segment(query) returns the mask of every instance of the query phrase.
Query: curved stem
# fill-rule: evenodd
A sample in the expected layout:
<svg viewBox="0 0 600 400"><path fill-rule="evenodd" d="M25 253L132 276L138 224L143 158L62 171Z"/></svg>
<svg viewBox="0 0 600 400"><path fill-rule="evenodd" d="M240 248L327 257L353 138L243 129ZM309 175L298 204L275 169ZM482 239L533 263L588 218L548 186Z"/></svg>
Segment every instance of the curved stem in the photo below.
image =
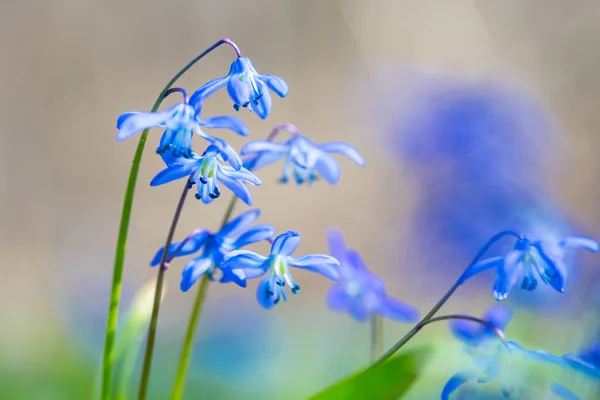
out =
<svg viewBox="0 0 600 400"><path fill-rule="evenodd" d="M166 261L168 256L168 250L172 242L173 238L189 189L188 183L186 182L175 211L174 215L167 237L159 268L150 323L148 334L139 391L138 399L143 400L146 398L148 385L152 362L153 352L161 300L165 272L167 269Z"/></svg>
<svg viewBox="0 0 600 400"><path fill-rule="evenodd" d="M419 325L419 330L426 326L432 323L443 321L452 320L465 320L475 322L480 324L493 331L496 336L503 342L506 342L506 338L503 331L495 326L491 323L482 319L472 316L468 315L456 314L449 314L451 315L446 315L432 318L425 322Z"/></svg>
<svg viewBox="0 0 600 400"><path fill-rule="evenodd" d="M208 274L204 274L200 281L189 320L179 361L174 384L171 395L171 400L178 400L182 398L185 386L185 382L197 326L208 287L210 279ZM237 200L237 196L233 196L225 213L219 230L229 221Z"/></svg>
<svg viewBox="0 0 600 400"><path fill-rule="evenodd" d="M132 163L123 203L116 248L111 291L109 307L107 317L103 358L102 381L101 400L109 400L111 396L112 378L114 367L115 343L115 336L117 328L123 270L126 250L128 231L136 183L140 165L149 129L145 129L141 134ZM230 40L225 38L218 41L192 60L177 73L173 77L164 87L157 98L151 110L153 112L157 111L164 98L165 94L180 77L196 63L208 54L223 44L228 44L233 47L239 58L240 54L238 47Z"/></svg>
<svg viewBox="0 0 600 400"><path fill-rule="evenodd" d="M426 325L431 318L435 315L454 293L462 283L463 273L455 283L422 319L402 338L395 344L382 356L369 367L371 368L384 362L391 357L413 337L418 333L422 326ZM465 271L478 262L489 249L492 245L505 236L513 236L517 238L522 237L518 233L508 230L498 233L490 238L486 244L479 250Z"/></svg>
<svg viewBox="0 0 600 400"><path fill-rule="evenodd" d="M188 96L187 91L184 89L180 87L175 87L177 88L171 88L165 92L163 99L164 99L170 95L170 94L178 92L181 93L181 94L183 98L183 103L187 104L189 99Z"/></svg>
<svg viewBox="0 0 600 400"><path fill-rule="evenodd" d="M281 131L285 131L289 132L292 136L296 136L300 135L300 133L298 129L295 125L288 123L283 123L285 124L280 124L275 126L266 139L268 141L272 141Z"/></svg>

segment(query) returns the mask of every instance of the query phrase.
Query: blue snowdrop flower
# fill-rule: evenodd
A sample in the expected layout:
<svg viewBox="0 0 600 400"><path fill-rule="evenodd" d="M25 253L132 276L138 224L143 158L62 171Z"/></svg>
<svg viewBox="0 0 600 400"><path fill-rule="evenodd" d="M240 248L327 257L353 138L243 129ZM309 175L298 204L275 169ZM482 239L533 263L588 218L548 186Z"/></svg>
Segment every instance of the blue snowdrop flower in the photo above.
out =
<svg viewBox="0 0 600 400"><path fill-rule="evenodd" d="M482 260L469 268L461 278L463 282L472 276L484 270L494 267L497 271L497 277L494 287L494 297L500 301L506 299L516 283L521 279L521 288L530 291L534 290L537 286L539 279L544 283L549 285L557 291L563 293L566 285L567 272L564 262L564 255L565 249L576 248L583 248L596 253L600 248L597 242L592 239L583 237L567 237L559 241L545 240L533 240L526 237L520 237L515 244L514 249L504 257L494 257Z"/></svg>
<svg viewBox="0 0 600 400"><path fill-rule="evenodd" d="M203 274L208 273L212 281L215 269L219 266L225 255L231 251L236 250L248 245L268 239L275 234L274 228L266 223L250 227L260 215L260 210L254 209L243 213L223 226L218 232L209 232L205 230L199 230L194 232L183 241L170 244L168 258L188 256L202 250L199 256L195 257L186 264L182 272L182 278L180 287L185 293ZM245 288L246 283L241 272L233 268L223 271L221 282L233 282ZM160 263L164 250L164 245L157 252L150 265L155 266Z"/></svg>
<svg viewBox="0 0 600 400"><path fill-rule="evenodd" d="M306 183L310 185L320 174L329 184L336 184L341 176L341 169L339 164L329 153L335 153L342 154L360 166L365 166L365 160L358 150L349 144L342 142L332 142L321 144L316 144L301 134L293 134L291 139L285 142L274 142L266 140L249 141L242 149L240 154L250 156L243 165L252 170L256 170L277 161L285 156L285 160L281 182L287 184L293 172L297 184Z"/></svg>
<svg viewBox="0 0 600 400"><path fill-rule="evenodd" d="M221 270L236 269L243 271L242 278L251 279L266 275L259 285L257 291L257 299L260 305L267 309L271 308L281 300L287 301L285 286L289 286L295 295L300 288L293 278L290 272L290 267L316 272L334 281L339 275L338 270L339 262L332 256L321 254L311 254L296 258L290 257L301 241L300 234L291 230L278 235L273 242L269 256L265 257L254 252L245 250L239 250L233 251L225 256L220 266Z"/></svg>
<svg viewBox="0 0 600 400"><path fill-rule="evenodd" d="M349 313L357 322L367 322L372 315L376 314L382 317L402 322L413 322L418 321L420 315L417 309L386 294L384 282L369 270L358 252L347 248L343 237L340 231L332 228L328 233L328 238L330 254L340 262L339 272L340 278L332 285L327 294L327 304L333 311Z"/></svg>
<svg viewBox="0 0 600 400"><path fill-rule="evenodd" d="M157 186L185 177L189 176L189 183L197 185L196 198L208 204L220 196L219 182L226 186L238 197L248 205L252 205L252 197L244 182L257 186L262 183L260 179L242 166L240 158L234 150L222 140L213 138L213 144L209 146L201 157L194 153L190 159L181 159L157 174L151 181L150 186ZM221 165L220 161L228 161L232 166Z"/></svg>
<svg viewBox="0 0 600 400"><path fill-rule="evenodd" d="M192 95L190 101L201 101L226 85L228 93L234 103L234 107L237 112L241 106L255 112L261 119L265 119L269 115L272 105L272 98L267 88L271 90L281 97L286 97L288 93L288 87L284 80L274 75L259 74L254 67L251 61L246 57L238 57L231 65L230 70L227 76L215 79L207 83Z"/></svg>
<svg viewBox="0 0 600 400"><path fill-rule="evenodd" d="M130 112L122 114L117 121L117 140L124 140L143 130L154 127L166 128L161 138L160 143L156 151L163 159L168 166L176 162L181 158L193 158L191 143L194 132L210 142L216 139L202 132L201 127L208 128L221 128L230 130L242 136L248 136L248 129L242 121L232 116L220 116L204 119L200 119L201 104L198 100L188 103L186 94L183 102L174 105L163 111L155 112Z"/></svg>

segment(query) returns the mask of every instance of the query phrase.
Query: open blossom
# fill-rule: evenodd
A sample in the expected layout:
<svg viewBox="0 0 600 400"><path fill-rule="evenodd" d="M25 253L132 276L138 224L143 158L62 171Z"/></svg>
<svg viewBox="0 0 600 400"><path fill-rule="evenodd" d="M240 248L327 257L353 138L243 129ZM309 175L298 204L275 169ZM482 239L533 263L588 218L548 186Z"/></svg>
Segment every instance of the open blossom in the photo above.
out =
<svg viewBox="0 0 600 400"><path fill-rule="evenodd" d="M151 186L157 186L185 177L189 177L189 183L197 186L196 198L208 204L220 196L219 182L223 184L249 206L252 202L252 197L245 183L257 186L261 184L260 179L242 166L238 155L224 142L219 140L210 145L201 157L194 153L191 158L176 162L157 174L150 183ZM222 165L221 161L228 161L232 166Z"/></svg>
<svg viewBox="0 0 600 400"><path fill-rule="evenodd" d="M341 176L341 169L339 164L331 154L336 153L346 156L360 166L365 166L365 160L358 150L349 144L342 142L332 142L320 144L316 144L306 137L299 134L293 134L292 138L284 142L274 142L267 140L249 141L242 149L240 154L250 156L244 165L251 170L256 170L279 160L285 158L281 183L287 183L293 177L298 185L304 183L310 184L320 176L330 184L336 184Z"/></svg>
<svg viewBox="0 0 600 400"><path fill-rule="evenodd" d="M228 75L208 82L191 96L191 101L201 100L204 99L223 87L227 85L227 90L234 103L234 108L238 110L243 107L255 112L261 119L265 119L269 115L272 105L272 99L268 89L271 90L281 97L286 97L288 93L288 87L284 80L274 75L259 74L254 67L251 61L246 57L238 57L231 65Z"/></svg>
<svg viewBox="0 0 600 400"><path fill-rule="evenodd" d="M561 293L565 291L567 272L564 262L565 249L576 248L583 248L596 253L600 248L597 242L592 239L583 237L566 237L559 241L547 240L533 240L526 237L521 237L517 239L514 249L504 257L493 257L480 261L469 268L462 277L463 281L480 272L489 268L496 268L497 277L494 287L494 296L498 301L506 299L515 285L520 281L522 289L532 291L537 287L539 279Z"/></svg>
<svg viewBox="0 0 600 400"><path fill-rule="evenodd" d="M244 279L251 279L266 275L259 285L257 292L257 299L260 305L267 309L271 308L283 298L284 302L287 298L285 288L287 284L294 295L300 290L300 286L296 283L291 274L290 267L316 272L334 281L339 275L338 270L339 262L332 256L321 254L312 254L295 258L291 256L299 244L301 239L300 235L294 231L287 231L276 237L272 244L270 254L266 257L251 251L243 250L233 251L225 256L220 266L221 270L232 269L242 270Z"/></svg>
<svg viewBox="0 0 600 400"><path fill-rule="evenodd" d="M182 271L181 290L185 292L206 272L212 280L214 271L222 261L225 255L231 251L236 250L248 245L268 239L276 233L272 225L260 224L250 228L252 224L260 215L260 210L254 209L243 213L223 226L218 232L209 232L205 230L199 230L188 236L184 241L171 244L167 258L187 256L201 251L200 255L194 258L187 263ZM234 269L224 270L221 282L234 282L241 286L247 286L240 272ZM161 247L149 265L154 266L159 264L165 248Z"/></svg>
<svg viewBox="0 0 600 400"><path fill-rule="evenodd" d="M346 248L345 242L340 231L332 228L328 233L330 254L340 262L339 272L341 277L332 285L327 294L327 303L331 309L337 312L348 312L357 322L366 322L375 314L383 317L402 322L418 321L420 313L413 307L399 300L387 295L383 281L369 270L358 252Z"/></svg>

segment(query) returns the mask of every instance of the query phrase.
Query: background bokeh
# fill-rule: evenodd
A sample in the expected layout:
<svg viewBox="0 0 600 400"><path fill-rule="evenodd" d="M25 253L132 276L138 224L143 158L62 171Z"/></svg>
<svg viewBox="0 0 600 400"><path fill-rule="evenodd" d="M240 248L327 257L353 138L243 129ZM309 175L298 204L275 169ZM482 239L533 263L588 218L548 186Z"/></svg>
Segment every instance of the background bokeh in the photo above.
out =
<svg viewBox="0 0 600 400"><path fill-rule="evenodd" d="M276 123L291 122L315 141L345 140L361 149L369 165L363 169L343 159L343 179L336 187L319 182L311 188L277 184L278 166L259 171L264 184L252 190L255 205L262 209L262 222L272 223L279 230L295 229L304 236L299 253L326 253L325 229L335 224L387 284L389 292L427 311L489 235L502 228L542 229L600 237L598 128L600 4L596 1L393 0L117 1L2 1L0 17L0 204L0 254L4 255L0 283L0 399L91 399L98 373L120 208L136 140L115 142L115 118L124 111L149 109L162 86L181 66L222 36L232 37L261 72L278 74L290 84L289 98L275 100L272 114L265 122L243 110L237 114L249 125L252 139L264 138ZM213 284L201 323L186 398L227 399L301 399L365 365L368 359L368 327L327 310L323 300L329 281L298 272L302 293L267 313L254 302L254 290ZM558 354L577 350L593 335L600 301L599 260L586 254L574 260L569 296L516 294L508 303L517 310L511 338ZM130 231L123 288L124 307L143 284L156 275L147 263L164 239L180 187L176 184L150 189L148 182L163 165L154 152L161 132L151 131L141 170ZM168 271L168 292L163 303L152 386L153 399L163 398L169 390L193 295L178 291L180 263ZM412 390L410 399L433 399L458 367L459 348L442 325L423 333L415 342L434 343L437 350L426 377ZM234 53L224 46L192 69L179 83L191 91L227 71ZM490 276L485 275L461 290L446 309L478 314L492 302ZM180 237L197 227L216 228L228 202L226 197L207 207L190 200L176 236ZM205 105L204 116L235 113L225 92L220 92ZM389 346L409 327L388 322L384 334ZM239 149L244 141L228 132L218 132Z"/></svg>

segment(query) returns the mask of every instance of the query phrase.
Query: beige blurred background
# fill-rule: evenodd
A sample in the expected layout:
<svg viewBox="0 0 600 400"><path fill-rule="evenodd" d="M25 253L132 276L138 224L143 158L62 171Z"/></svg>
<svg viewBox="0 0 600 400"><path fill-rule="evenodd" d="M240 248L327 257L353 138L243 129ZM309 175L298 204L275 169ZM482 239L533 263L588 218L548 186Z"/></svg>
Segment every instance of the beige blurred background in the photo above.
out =
<svg viewBox="0 0 600 400"><path fill-rule="evenodd" d="M361 105L361 91L386 86L378 72L382 66L402 65L473 80L504 79L536 96L566 136L564 164L550 180L560 200L591 225L599 222L598 195L600 96L600 1L508 0L338 0L264 0L210 1L192 0L18 1L2 0L0 16L0 138L0 208L2 271L0 282L0 338L10 339L2 352L23 358L51 321L66 319L75 299L100 316L95 330L102 332L123 193L137 139L116 143L115 120L124 111L149 109L163 85L181 66L222 36L233 39L261 72L274 73L287 80L291 92L287 99L274 99L273 113L265 122L246 112L235 113L249 125L252 139L263 138L276 123L291 122L315 141L346 140L362 150L369 164L364 170L343 159L344 174L341 183L333 188L321 182L311 189L278 185L279 167L262 170L263 187L252 189L255 205L263 209L262 222L273 223L278 230L295 229L303 235L302 252L326 252L324 229L333 224L343 229L349 242L363 252L371 267L383 276L397 275L399 265L388 257L398 245L393 237L411 210L410 171L404 171L379 141L385 134L382 121ZM152 189L147 184L163 164L154 153L161 131L150 134L139 178L127 253L124 290L130 292L156 274L146 264L163 241L180 188L177 184ZM179 84L192 91L213 77L225 75L234 54L224 46L191 70ZM293 314L302 321L310 321L307 297L323 312L322 297L329 283L302 274L304 298L296 297L274 314ZM199 226L215 228L227 204L228 196L208 207L190 200L177 237ZM179 270L169 274L163 326L182 325L192 299L178 291ZM408 282L391 281L391 291L428 305L439 293L417 294ZM207 104L203 116L234 114L230 101L222 91ZM211 292L211 299L233 294L254 301L254 295L229 286ZM244 142L229 132L215 132L239 149ZM371 101L378 94L371 92L363 96Z"/></svg>

